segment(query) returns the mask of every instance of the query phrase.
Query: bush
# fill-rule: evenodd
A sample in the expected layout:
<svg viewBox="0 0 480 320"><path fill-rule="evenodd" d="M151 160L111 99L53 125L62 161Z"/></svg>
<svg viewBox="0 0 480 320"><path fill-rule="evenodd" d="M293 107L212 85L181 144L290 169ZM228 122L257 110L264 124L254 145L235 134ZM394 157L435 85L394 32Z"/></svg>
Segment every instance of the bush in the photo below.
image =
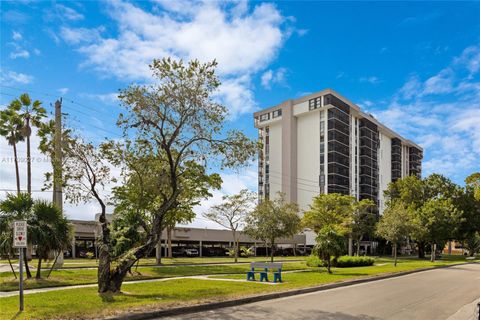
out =
<svg viewBox="0 0 480 320"><path fill-rule="evenodd" d="M313 255L311 255L307 258L306 262L307 266L312 267L320 267L324 266L324 264L322 260L317 256Z"/></svg>
<svg viewBox="0 0 480 320"><path fill-rule="evenodd" d="M336 261L332 260L332 264L336 267L343 268L349 267L372 266L374 263L374 259L369 257L341 256ZM319 257L314 255L310 255L306 261L307 266L312 267L324 267L325 265L323 261Z"/></svg>
<svg viewBox="0 0 480 320"><path fill-rule="evenodd" d="M337 262L336 267L342 268L349 267L372 266L374 263L374 259L369 257L343 256L342 256L338 258Z"/></svg>
<svg viewBox="0 0 480 320"><path fill-rule="evenodd" d="M92 259L93 259L95 255L93 255L95 254L91 252L87 252L85 256L87 257L85 258Z"/></svg>

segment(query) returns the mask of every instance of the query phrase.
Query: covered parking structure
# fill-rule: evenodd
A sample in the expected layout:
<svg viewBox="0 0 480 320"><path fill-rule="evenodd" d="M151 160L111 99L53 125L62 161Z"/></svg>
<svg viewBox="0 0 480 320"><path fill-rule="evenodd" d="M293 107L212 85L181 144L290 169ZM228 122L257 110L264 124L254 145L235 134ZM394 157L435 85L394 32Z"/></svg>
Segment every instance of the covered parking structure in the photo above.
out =
<svg viewBox="0 0 480 320"><path fill-rule="evenodd" d="M177 256L184 254L182 248L193 248L197 250L199 256L225 256L227 248L233 247L233 241L232 232L228 230L201 228L181 227L175 227L171 234L172 252ZM84 257L87 252L91 252L96 258L97 254L97 243L99 224L95 221L69 220L73 227L75 236L69 249L70 256L75 257ZM292 238L278 239L277 244L279 248L286 249L293 254L298 251L305 252L306 248L306 235L300 234ZM252 248L254 255L263 255L268 253L263 242L254 239L239 231L239 245ZM161 245L151 254L160 257L167 257L167 233L164 229L161 239Z"/></svg>

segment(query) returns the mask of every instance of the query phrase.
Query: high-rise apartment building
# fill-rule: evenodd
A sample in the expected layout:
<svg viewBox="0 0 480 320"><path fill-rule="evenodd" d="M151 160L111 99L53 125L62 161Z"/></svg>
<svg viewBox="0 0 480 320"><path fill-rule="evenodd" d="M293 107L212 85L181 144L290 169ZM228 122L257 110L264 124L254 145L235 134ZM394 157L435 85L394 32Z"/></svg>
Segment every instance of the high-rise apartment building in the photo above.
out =
<svg viewBox="0 0 480 320"><path fill-rule="evenodd" d="M380 215L383 211L385 203L383 193L389 183L407 175L421 176L422 148L413 142L402 137L382 124L371 115L365 113L356 105L332 90L328 89L296 99L288 100L276 106L254 113L255 126L259 131L259 137L263 143L263 150L259 153L258 173L258 188L260 198L271 197L279 191L285 193L287 200L298 204L302 210L308 209L313 197L322 193L339 193L353 195L359 200L367 198L377 203Z"/></svg>

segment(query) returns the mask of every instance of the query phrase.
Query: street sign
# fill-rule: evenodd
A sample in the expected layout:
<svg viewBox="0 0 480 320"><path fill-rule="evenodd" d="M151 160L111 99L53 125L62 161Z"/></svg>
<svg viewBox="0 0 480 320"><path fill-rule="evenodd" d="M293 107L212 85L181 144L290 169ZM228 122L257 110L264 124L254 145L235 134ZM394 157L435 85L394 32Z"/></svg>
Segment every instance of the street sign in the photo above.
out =
<svg viewBox="0 0 480 320"><path fill-rule="evenodd" d="M27 222L25 221L14 221L14 242L13 247L18 248L26 248L27 246Z"/></svg>

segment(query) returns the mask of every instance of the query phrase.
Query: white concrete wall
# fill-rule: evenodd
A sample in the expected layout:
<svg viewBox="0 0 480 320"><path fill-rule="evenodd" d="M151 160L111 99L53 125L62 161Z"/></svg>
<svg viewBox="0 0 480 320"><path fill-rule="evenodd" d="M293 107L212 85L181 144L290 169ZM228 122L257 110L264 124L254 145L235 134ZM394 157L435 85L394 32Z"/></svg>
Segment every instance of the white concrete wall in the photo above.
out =
<svg viewBox="0 0 480 320"><path fill-rule="evenodd" d="M320 123L320 116L319 112L311 112L297 117L297 197L297 202L301 210L306 210L308 209L313 197L319 194L319 190L320 154Z"/></svg>
<svg viewBox="0 0 480 320"><path fill-rule="evenodd" d="M391 181L391 139L380 131L379 135L380 143L380 147L378 156L379 170L379 213L382 214L385 208L385 204L384 191L387 189L388 185Z"/></svg>
<svg viewBox="0 0 480 320"><path fill-rule="evenodd" d="M299 104L294 105L293 110L294 117L304 113L309 112L309 105L308 101L306 101Z"/></svg>
<svg viewBox="0 0 480 320"><path fill-rule="evenodd" d="M277 192L282 192L282 122L278 121L270 124L269 128L270 132L270 155L269 159L270 169L269 177L270 181L270 197L273 198Z"/></svg>

